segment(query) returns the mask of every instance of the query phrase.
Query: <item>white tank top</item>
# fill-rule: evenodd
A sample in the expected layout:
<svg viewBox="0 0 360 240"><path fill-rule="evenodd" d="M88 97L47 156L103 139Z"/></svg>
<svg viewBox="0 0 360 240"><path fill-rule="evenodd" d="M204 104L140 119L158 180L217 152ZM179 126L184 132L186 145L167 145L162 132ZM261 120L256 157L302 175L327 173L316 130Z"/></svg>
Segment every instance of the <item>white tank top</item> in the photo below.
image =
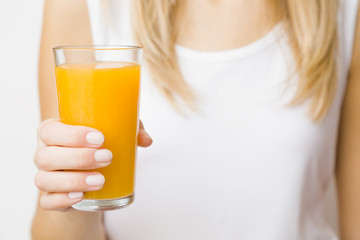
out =
<svg viewBox="0 0 360 240"><path fill-rule="evenodd" d="M296 75L288 85L289 70L294 64L283 27L280 23L267 35L247 46L231 50L216 52L202 52L180 46L176 47L180 67L185 79L198 95L200 112L183 116L175 111L152 83L146 70L146 62L143 70L140 116L155 142L150 148L138 150L136 186L136 199L133 205L123 209L105 213L105 226L110 239L133 240L173 240L196 239L219 240L230 239L253 240L290 240L339 239L325 218L324 207L325 193L333 176L338 123L351 58L358 0L341 0L339 15L339 30L341 63L339 67L339 82L335 101L325 118L320 123L314 123L307 117L308 103L295 107L285 107L295 92ZM107 8L102 8L99 0L88 0L89 10L94 44L135 44L130 27L130 0L108 0Z"/></svg>

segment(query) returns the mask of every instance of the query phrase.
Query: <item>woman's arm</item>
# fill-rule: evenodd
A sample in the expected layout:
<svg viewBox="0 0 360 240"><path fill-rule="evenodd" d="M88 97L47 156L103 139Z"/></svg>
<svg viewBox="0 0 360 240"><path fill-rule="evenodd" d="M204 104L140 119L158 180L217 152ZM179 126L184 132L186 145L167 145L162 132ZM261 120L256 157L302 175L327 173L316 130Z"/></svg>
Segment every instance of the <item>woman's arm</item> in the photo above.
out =
<svg viewBox="0 0 360 240"><path fill-rule="evenodd" d="M337 169L337 180L339 205L340 235L342 240L360 239L360 152L360 7L359 5L358 18L354 44L353 57L348 79L348 84L342 112L340 127L338 147Z"/></svg>
<svg viewBox="0 0 360 240"><path fill-rule="evenodd" d="M91 33L87 9L86 0L46 0L45 3L39 62L39 87L41 111L42 120L58 117L56 90L52 52L52 47L59 45L77 45L92 44ZM32 236L34 240L41 239L94 239L98 240L105 239L105 233L102 222L102 216L100 212L92 213L76 211L61 212L45 210L38 206L32 225Z"/></svg>
<svg viewBox="0 0 360 240"><path fill-rule="evenodd" d="M39 89L41 113L42 120L53 118L58 116L56 89L54 70L54 63L52 53L52 48L55 46L70 45L91 45L92 41L90 23L88 13L86 0L60 0L45 0L43 24L39 60Z"/></svg>

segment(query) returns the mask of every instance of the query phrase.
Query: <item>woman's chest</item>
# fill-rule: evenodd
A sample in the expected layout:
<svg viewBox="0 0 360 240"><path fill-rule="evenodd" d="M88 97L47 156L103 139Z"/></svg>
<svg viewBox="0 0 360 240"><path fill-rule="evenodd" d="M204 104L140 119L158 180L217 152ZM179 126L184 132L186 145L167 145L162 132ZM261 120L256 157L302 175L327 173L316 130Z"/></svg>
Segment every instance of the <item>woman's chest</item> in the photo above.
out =
<svg viewBox="0 0 360 240"><path fill-rule="evenodd" d="M307 114L307 104L292 107L288 105L296 89L295 79L289 79L291 66L284 55L275 44L259 52L253 52L245 58L241 58L231 61L204 61L200 59L207 56L196 56L198 59L185 57L184 52L179 52L179 64L184 77L196 94L199 111L182 114L173 109L171 105L159 92L151 81L145 67L141 104L141 117L147 129L153 136L155 141L154 146L158 144L159 148L158 154L175 154L191 161L188 154L197 156L203 159L232 159L238 161L266 161L269 157L273 163L281 162L295 155L301 158L310 160L309 156L324 158L327 147L332 146L329 152L333 152L336 140L337 126L339 111L339 104L335 103L328 116L321 123L314 123Z"/></svg>

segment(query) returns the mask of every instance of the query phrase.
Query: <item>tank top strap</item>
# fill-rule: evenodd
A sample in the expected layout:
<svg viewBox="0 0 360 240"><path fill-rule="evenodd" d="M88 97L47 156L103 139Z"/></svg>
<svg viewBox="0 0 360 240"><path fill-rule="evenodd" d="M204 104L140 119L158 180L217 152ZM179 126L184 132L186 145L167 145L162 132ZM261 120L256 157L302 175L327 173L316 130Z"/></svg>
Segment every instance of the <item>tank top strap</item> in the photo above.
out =
<svg viewBox="0 0 360 240"><path fill-rule="evenodd" d="M134 40L131 21L131 0L87 0L89 14L92 33L93 41L94 45L136 45L136 41Z"/></svg>
<svg viewBox="0 0 360 240"><path fill-rule="evenodd" d="M359 0L340 0L339 3L338 26L339 46L341 60L341 67L343 71L348 72L351 63L354 41L355 31L357 20Z"/></svg>

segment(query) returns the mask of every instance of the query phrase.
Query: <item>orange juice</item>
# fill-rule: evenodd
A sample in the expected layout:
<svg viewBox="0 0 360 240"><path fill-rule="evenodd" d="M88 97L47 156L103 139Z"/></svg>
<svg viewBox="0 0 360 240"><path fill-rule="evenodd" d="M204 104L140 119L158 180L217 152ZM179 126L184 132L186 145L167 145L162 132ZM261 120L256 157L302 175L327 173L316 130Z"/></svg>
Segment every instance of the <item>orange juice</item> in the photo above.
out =
<svg viewBox="0 0 360 240"><path fill-rule="evenodd" d="M98 200L119 198L131 195L134 191L134 174L136 154L138 119L139 86L140 74L140 66L133 63L109 62L96 62L94 63L70 64L60 65L56 67L57 85L60 119L62 123L73 125L82 125L91 127L99 130L105 135L105 142L103 147L112 151L113 155L112 163L107 167L95 170L102 173L105 177L106 181L103 189L98 191L85 193L85 199L94 199Z"/></svg>

